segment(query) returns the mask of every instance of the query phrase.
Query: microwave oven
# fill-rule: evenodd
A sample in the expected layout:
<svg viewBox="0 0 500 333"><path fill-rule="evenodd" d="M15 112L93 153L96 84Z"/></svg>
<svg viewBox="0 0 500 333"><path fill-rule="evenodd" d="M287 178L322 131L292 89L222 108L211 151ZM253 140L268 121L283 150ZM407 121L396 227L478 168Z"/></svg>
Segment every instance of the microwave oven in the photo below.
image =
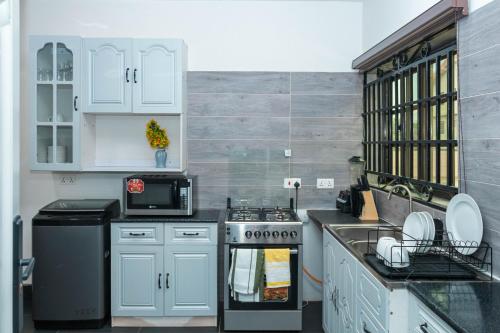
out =
<svg viewBox="0 0 500 333"><path fill-rule="evenodd" d="M193 178L181 176L175 176L158 174L135 175L124 178L123 185L123 197L124 211L125 215L158 215L181 216L188 216L193 214Z"/></svg>

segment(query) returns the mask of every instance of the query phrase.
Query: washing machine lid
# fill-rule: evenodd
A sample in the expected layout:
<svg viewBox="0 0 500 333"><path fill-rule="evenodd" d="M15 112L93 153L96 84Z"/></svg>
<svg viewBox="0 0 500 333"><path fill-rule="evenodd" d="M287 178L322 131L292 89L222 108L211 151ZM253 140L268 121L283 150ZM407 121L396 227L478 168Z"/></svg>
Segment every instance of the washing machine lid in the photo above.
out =
<svg viewBox="0 0 500 333"><path fill-rule="evenodd" d="M76 200L66 199L62 199L53 202L44 207L40 209L40 213L75 213L79 212L88 213L99 213L106 212L112 204L113 204L118 200L114 199L84 199Z"/></svg>

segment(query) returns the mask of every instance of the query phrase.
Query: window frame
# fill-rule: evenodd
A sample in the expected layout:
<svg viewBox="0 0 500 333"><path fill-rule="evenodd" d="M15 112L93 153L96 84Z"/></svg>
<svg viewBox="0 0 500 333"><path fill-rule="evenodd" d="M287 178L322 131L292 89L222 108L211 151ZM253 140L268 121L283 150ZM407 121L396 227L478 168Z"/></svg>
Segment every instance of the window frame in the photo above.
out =
<svg viewBox="0 0 500 333"><path fill-rule="evenodd" d="M434 192L440 193L449 199L457 193L460 185L459 160L459 118L457 64L458 58L456 40L435 51L426 53L426 41L418 49L421 54L419 58L409 63L400 62L403 52L393 58L393 69L385 73L377 69L376 79L369 81L370 70L364 73L363 97L363 152L366 163L366 174L377 176L377 184L381 178L388 182L396 178L405 183L410 183L419 188L430 186ZM446 82L441 82L441 69L442 59L446 59ZM441 161L443 150L446 155L446 175L441 175ZM442 112L444 110L445 123L442 129ZM414 87L414 74L417 79L417 88ZM434 75L434 84L431 84L431 75ZM429 200L425 204L436 205ZM414 129L415 120L419 128ZM412 96L416 90L417 96Z"/></svg>

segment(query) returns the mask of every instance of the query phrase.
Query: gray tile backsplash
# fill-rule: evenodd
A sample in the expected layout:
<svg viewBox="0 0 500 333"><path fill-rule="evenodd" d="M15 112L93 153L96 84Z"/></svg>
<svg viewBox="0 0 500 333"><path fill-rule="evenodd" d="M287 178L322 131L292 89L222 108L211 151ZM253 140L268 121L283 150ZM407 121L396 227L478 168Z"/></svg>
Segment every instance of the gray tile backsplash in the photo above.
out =
<svg viewBox="0 0 500 333"><path fill-rule="evenodd" d="M461 191L469 194L475 199L482 213L484 228L484 235L483 240L489 242L493 249L493 254L500 254L500 143L500 75L500 27L498 23L498 16L500 12L500 1L494 1L460 20L458 32L459 50L460 108L463 132L463 145L464 149L462 157L464 161L461 187ZM494 271L495 276L500 276L500 271L495 264Z"/></svg>
<svg viewBox="0 0 500 333"><path fill-rule="evenodd" d="M237 205L239 199L248 199L250 204L258 206L288 205L290 196L295 192L283 188L283 179L290 176L302 178L303 186L299 193L299 208L334 208L335 200L339 190L344 188L348 182L348 158L361 152L362 126L362 77L356 73L230 72L188 72L188 173L198 176L196 198L200 207L225 208L227 197L231 197ZM316 190L316 178L329 178L335 178L335 190ZM284 157L284 150L292 148L292 158Z"/></svg>

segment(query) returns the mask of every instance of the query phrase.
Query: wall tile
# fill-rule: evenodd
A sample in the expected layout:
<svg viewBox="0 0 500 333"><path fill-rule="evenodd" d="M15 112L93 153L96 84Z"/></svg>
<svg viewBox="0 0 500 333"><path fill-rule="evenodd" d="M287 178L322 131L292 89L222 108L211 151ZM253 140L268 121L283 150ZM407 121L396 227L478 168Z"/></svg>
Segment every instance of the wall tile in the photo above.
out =
<svg viewBox="0 0 500 333"><path fill-rule="evenodd" d="M297 72L291 74L291 90L292 94L353 94L362 95L363 76L358 73L311 73Z"/></svg>
<svg viewBox="0 0 500 333"><path fill-rule="evenodd" d="M195 163L191 162L189 165L189 173L198 176L197 182L199 186L210 186L214 185L221 186L282 186L284 178L289 176L289 163Z"/></svg>
<svg viewBox="0 0 500 333"><path fill-rule="evenodd" d="M291 125L291 133L293 140L317 140L321 141L332 140L362 140L362 117L350 118L341 117L339 118L293 118Z"/></svg>
<svg viewBox="0 0 500 333"><path fill-rule="evenodd" d="M360 141L334 141L330 142L314 141L292 141L291 143L292 151L292 162L295 163L346 163L346 168L348 159L353 156L359 156L362 152L362 146Z"/></svg>
<svg viewBox="0 0 500 333"><path fill-rule="evenodd" d="M195 162L266 162L270 163L283 162L287 162L288 159L284 157L284 150L288 148L289 144L288 140L277 141L269 140L188 140L188 159L190 163Z"/></svg>
<svg viewBox="0 0 500 333"><path fill-rule="evenodd" d="M462 97L467 97L500 91L500 66L498 66L498 60L500 57L500 45L485 50L460 60L460 88Z"/></svg>
<svg viewBox="0 0 500 333"><path fill-rule="evenodd" d="M479 51L483 50L496 44L500 44L500 26L498 23L498 17L500 17L500 1L492 1L491 3L474 12L473 14L458 21L459 27L459 39L458 37L459 44L460 56L463 57Z"/></svg>
<svg viewBox="0 0 500 333"><path fill-rule="evenodd" d="M338 196L339 191L343 188L343 186L339 186L331 190L329 189L318 189L314 186L305 186L299 189L298 206L299 209L304 209L312 207L316 209L335 209L335 201ZM294 192L292 190L292 196L294 196Z"/></svg>
<svg viewBox="0 0 500 333"><path fill-rule="evenodd" d="M500 215L500 206L498 200L500 197L500 186L483 183L480 183L472 181L467 181L466 188L467 192L466 193L472 196L477 203L480 209L482 215L484 228L494 230L500 232L500 219L498 218ZM499 243L494 245L499 246Z"/></svg>
<svg viewBox="0 0 500 333"><path fill-rule="evenodd" d="M316 186L317 178L334 178L335 188L341 185L336 184L345 184L349 183L349 172L348 168L347 163L339 163L335 164L331 163L327 164L311 163L291 163L291 176L295 178L301 178L302 182L302 185Z"/></svg>
<svg viewBox="0 0 500 333"><path fill-rule="evenodd" d="M256 116L279 117L288 117L290 112L290 96L284 94L280 95L272 94L271 95L265 94L190 94L188 97L188 116Z"/></svg>
<svg viewBox="0 0 500 333"><path fill-rule="evenodd" d="M358 95L291 95L291 117L342 117L359 116L363 110L362 103L362 97Z"/></svg>
<svg viewBox="0 0 500 333"><path fill-rule="evenodd" d="M225 208L227 199L229 196L232 200L233 206L239 206L241 198L242 199L248 200L248 205L255 206L268 206L266 207L281 206L285 207L289 206L290 191L280 186L268 186L264 187L254 186L202 186L195 189L195 199L200 207Z"/></svg>
<svg viewBox="0 0 500 333"><path fill-rule="evenodd" d="M232 117L190 117L188 120L188 130L187 135L188 139L254 139L286 140L289 136L289 120L288 118Z"/></svg>
<svg viewBox="0 0 500 333"><path fill-rule="evenodd" d="M463 139L491 138L500 138L500 133L498 130L498 124L500 124L500 93L479 96L463 99L461 101L460 107L463 124Z"/></svg>
<svg viewBox="0 0 500 333"><path fill-rule="evenodd" d="M287 94L290 90L290 74L281 72L212 72L197 71L193 72L188 72L187 78L187 83L188 93L235 93L258 94Z"/></svg>
<svg viewBox="0 0 500 333"><path fill-rule="evenodd" d="M500 169L500 139L480 139L476 140L464 140L463 143L464 150L463 157L465 160L464 166L468 181L469 180L500 185L500 174L498 170Z"/></svg>

